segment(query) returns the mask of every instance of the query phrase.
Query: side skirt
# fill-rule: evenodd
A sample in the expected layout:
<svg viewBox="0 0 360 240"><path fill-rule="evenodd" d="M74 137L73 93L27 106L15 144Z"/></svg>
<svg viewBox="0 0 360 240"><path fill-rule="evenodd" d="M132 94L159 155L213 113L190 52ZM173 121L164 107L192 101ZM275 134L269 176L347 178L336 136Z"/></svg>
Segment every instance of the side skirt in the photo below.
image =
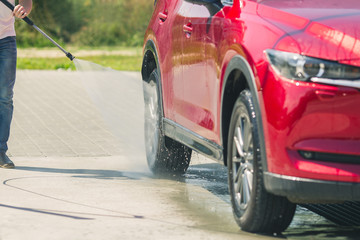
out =
<svg viewBox="0 0 360 240"><path fill-rule="evenodd" d="M202 137L199 135L187 129L173 121L165 118L163 120L163 126L164 132L166 136L175 140L196 151L223 164L223 148L219 145Z"/></svg>

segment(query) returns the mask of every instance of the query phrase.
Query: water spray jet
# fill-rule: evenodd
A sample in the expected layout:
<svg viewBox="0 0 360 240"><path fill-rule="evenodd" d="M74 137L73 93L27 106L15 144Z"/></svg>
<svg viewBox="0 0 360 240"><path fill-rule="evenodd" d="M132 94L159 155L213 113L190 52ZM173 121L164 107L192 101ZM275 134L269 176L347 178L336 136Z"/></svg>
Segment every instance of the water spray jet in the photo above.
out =
<svg viewBox="0 0 360 240"><path fill-rule="evenodd" d="M63 52L66 56L67 57L72 61L73 61L75 57L69 52L68 52L63 48L56 42L44 32L39 28L35 25L31 19L27 17L26 17L22 19L24 20L24 21L35 29L39 32L49 40ZM11 11L14 11L14 7L9 1L5 0L0 0L3 4L7 6Z"/></svg>

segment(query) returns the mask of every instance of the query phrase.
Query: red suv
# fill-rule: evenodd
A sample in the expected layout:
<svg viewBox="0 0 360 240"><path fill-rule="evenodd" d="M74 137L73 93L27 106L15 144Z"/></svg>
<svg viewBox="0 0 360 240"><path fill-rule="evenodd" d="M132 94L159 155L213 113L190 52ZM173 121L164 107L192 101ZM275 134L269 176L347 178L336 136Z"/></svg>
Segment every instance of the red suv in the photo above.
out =
<svg viewBox="0 0 360 240"><path fill-rule="evenodd" d="M324 203L360 200L360 0L233 0L156 0L154 12L145 35L142 75L144 83L146 153L149 166L154 173L184 173L189 165L192 149L228 166L229 189L235 219L243 230L254 232L280 232L287 228L293 217L296 203Z"/></svg>

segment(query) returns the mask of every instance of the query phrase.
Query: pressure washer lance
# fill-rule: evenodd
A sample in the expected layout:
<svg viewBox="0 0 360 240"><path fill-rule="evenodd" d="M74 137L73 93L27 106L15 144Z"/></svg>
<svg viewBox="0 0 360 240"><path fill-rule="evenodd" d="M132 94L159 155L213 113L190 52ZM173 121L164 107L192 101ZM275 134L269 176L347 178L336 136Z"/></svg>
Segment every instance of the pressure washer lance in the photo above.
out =
<svg viewBox="0 0 360 240"><path fill-rule="evenodd" d="M22 19L24 20L24 21L34 28L49 40L63 52L64 52L67 57L68 57L72 62L75 57L69 52L68 52L64 49L57 43L44 32L34 24L30 18L26 17ZM14 10L14 6L9 2L6 0L0 0L3 3L10 9L13 11Z"/></svg>

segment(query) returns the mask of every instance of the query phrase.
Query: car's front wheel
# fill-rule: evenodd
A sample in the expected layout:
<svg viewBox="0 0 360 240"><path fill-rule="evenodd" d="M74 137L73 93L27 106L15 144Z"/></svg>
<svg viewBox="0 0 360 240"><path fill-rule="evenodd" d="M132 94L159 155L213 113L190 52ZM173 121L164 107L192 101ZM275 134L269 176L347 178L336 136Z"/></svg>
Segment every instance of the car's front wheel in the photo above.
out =
<svg viewBox="0 0 360 240"><path fill-rule="evenodd" d="M145 134L145 146L148 165L151 171L156 174L184 174L189 165L191 156L191 149L165 136L162 127L163 110L162 109L160 92L159 87L159 83L160 79L156 69L151 74L147 82L144 81L144 86L145 120L144 126Z"/></svg>
<svg viewBox="0 0 360 240"><path fill-rule="evenodd" d="M279 233L286 229L292 220L295 210L296 205L289 202L286 198L273 195L266 191L263 182L263 169L260 150L258 129L256 119L257 117L255 113L252 94L249 90L243 90L238 98L233 109L229 130L227 157L229 189L234 216L238 224L244 231L268 233Z"/></svg>

